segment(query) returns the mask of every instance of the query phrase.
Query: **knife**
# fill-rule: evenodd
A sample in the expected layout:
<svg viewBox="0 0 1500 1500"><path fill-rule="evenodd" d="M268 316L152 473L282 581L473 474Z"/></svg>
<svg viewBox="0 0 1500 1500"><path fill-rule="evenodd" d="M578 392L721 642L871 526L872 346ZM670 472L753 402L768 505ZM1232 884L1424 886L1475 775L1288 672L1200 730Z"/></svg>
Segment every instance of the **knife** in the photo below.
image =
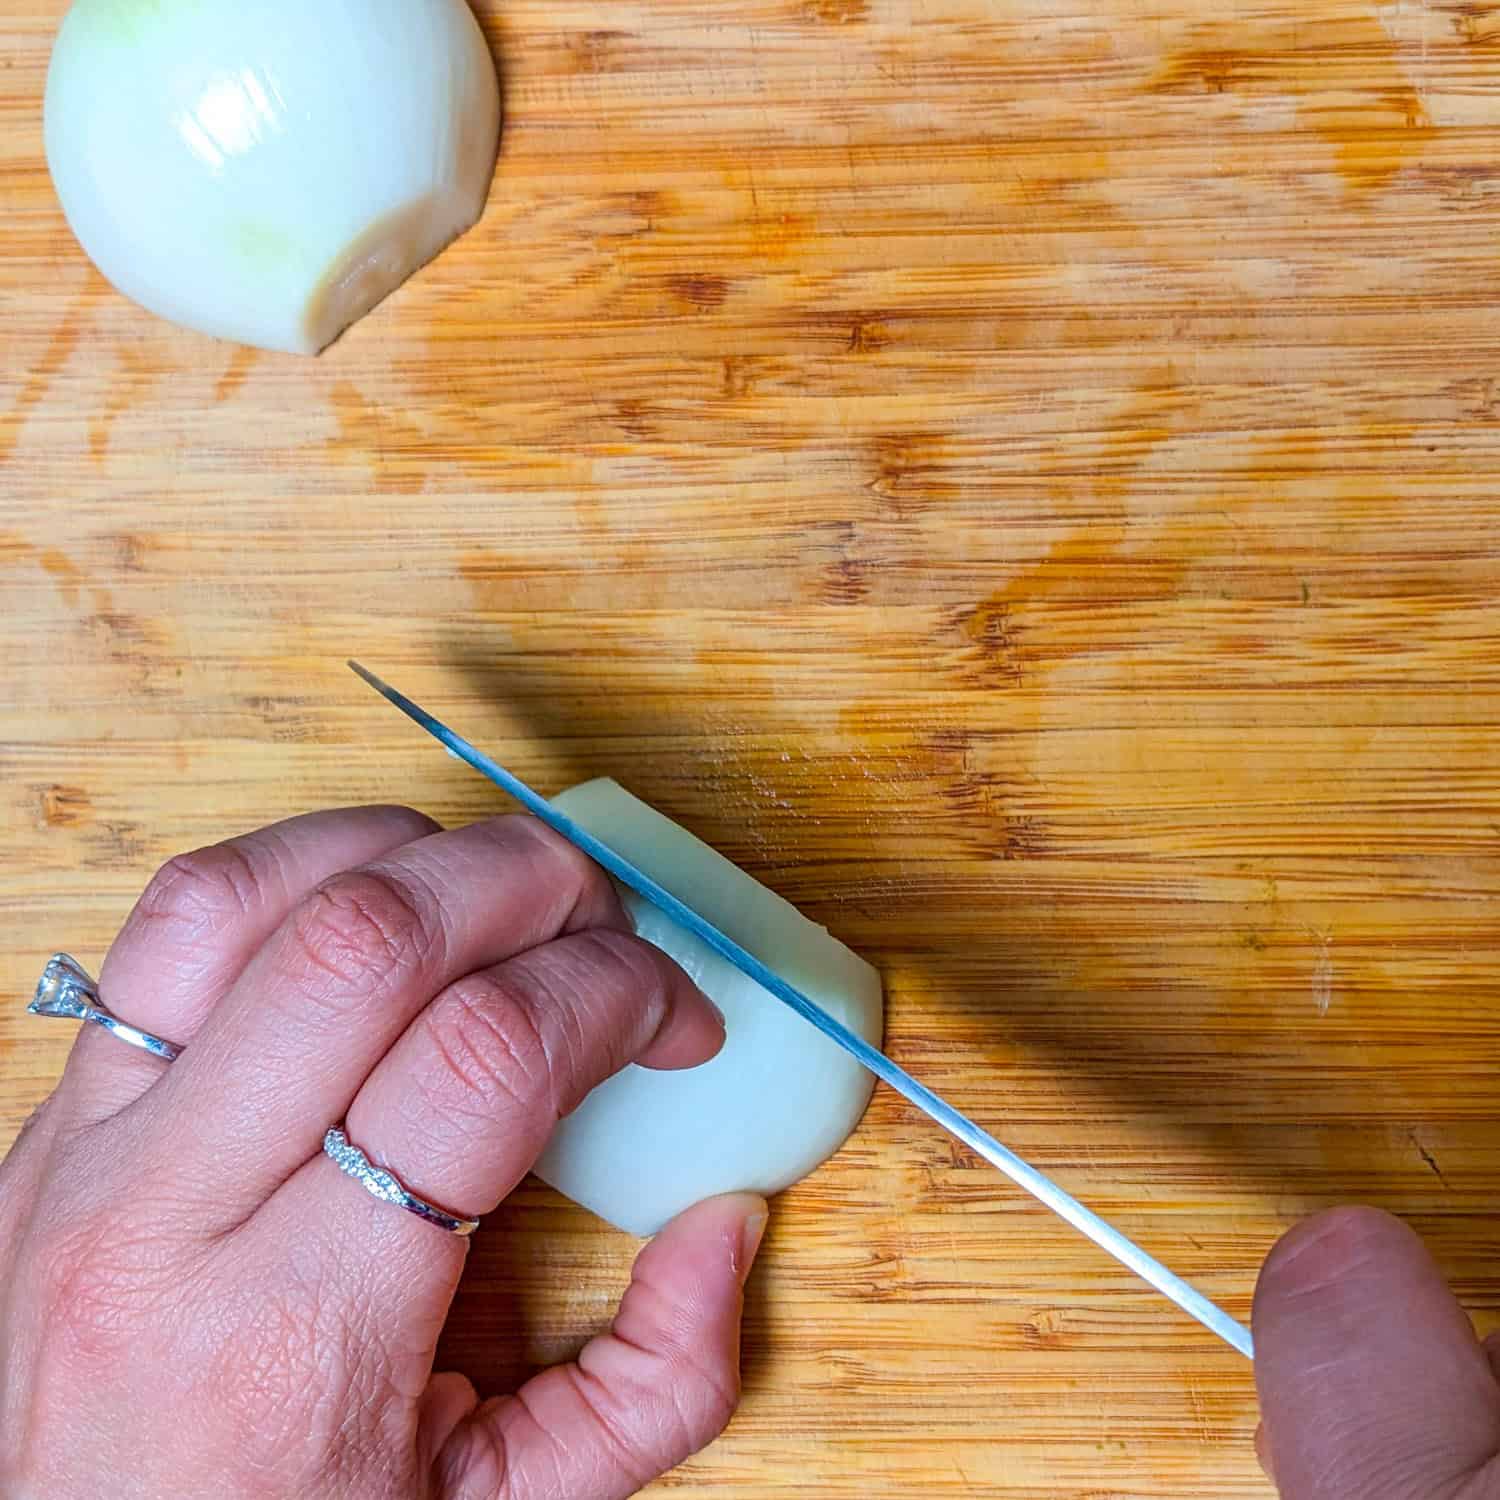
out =
<svg viewBox="0 0 1500 1500"><path fill-rule="evenodd" d="M441 743L452 754L495 783L523 807L603 867L610 874L710 946L714 951L858 1060L868 1070L958 1139L1244 1356L1253 1359L1253 1343L1250 1331L1152 1256L831 1015L627 859L573 821L525 783L393 687L355 661L347 664L368 684Z"/></svg>

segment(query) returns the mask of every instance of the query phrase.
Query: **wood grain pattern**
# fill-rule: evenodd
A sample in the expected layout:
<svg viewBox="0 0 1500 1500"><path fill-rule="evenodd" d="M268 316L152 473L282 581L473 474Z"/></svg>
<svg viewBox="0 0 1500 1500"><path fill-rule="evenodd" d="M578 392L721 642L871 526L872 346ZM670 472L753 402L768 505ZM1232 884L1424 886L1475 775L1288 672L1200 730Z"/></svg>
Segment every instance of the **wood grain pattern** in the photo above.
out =
<svg viewBox="0 0 1500 1500"><path fill-rule="evenodd" d="M484 223L316 363L231 349L158 324L115 296L76 251L48 187L38 121L46 51L62 0L9 0L0 22L0 644L3 648L0 990L23 995L52 944L96 961L153 865L175 850L302 808L396 796L458 821L493 809L487 787L429 747L342 669L354 651L545 787L611 773L797 900L884 969L892 1052L1241 1315L1274 1236L1308 1209L1363 1198L1409 1215L1486 1328L1500 1321L1500 942L1500 526L1499 9L1490 1L1238 0L651 0L487 0L479 9L504 69L508 128ZM660 1487L679 1496L990 1497L1261 1497L1249 1369L886 1096L849 1150L778 1204L746 1326L747 1400L727 1437ZM446 1352L489 1387L569 1351L607 1319L633 1248L539 1188L525 1188L479 1243ZM68 1038L0 1011L0 1128L9 1136L57 1075Z"/></svg>

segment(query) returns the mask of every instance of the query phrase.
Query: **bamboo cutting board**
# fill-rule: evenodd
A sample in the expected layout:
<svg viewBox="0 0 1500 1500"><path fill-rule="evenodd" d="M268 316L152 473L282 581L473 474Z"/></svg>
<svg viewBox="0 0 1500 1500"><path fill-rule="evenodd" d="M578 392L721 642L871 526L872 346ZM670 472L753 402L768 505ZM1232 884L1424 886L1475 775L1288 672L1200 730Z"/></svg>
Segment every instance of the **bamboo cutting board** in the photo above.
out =
<svg viewBox="0 0 1500 1500"><path fill-rule="evenodd" d="M1394 1208L1424 1231L1483 1327L1500 1312L1500 768L1499 6L1486 1L1127 0L486 0L480 12L505 74L507 134L483 224L316 363L232 349L159 324L120 300L83 261L51 196L38 128L45 59L62 0L7 0L0 12L0 645L1 649L0 1126L7 1140L57 1076L69 1038L18 1011L52 946L96 962L152 867L172 852L312 806L397 797L454 822L493 812L497 799L361 687L340 664L355 652L546 789L611 773L800 903L884 970L893 1054L1242 1316L1263 1254L1300 1214L1350 1198ZM1249 1368L884 1094L847 1151L780 1202L747 1313L745 1405L727 1437L660 1487L685 1497L1261 1497ZM445 1354L491 1391L573 1349L607 1320L635 1247L538 1187L526 1187L479 1239Z"/></svg>

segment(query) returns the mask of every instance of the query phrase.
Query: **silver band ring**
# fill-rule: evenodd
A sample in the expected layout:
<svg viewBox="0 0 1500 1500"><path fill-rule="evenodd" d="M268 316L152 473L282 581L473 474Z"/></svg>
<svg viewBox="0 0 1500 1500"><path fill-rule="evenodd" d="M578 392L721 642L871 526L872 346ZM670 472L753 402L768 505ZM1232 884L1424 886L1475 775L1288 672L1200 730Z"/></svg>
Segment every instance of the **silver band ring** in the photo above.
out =
<svg viewBox="0 0 1500 1500"><path fill-rule="evenodd" d="M365 1153L351 1143L343 1129L331 1128L324 1137L323 1150L341 1171L363 1185L371 1195L384 1202L395 1204L438 1228L459 1236L470 1236L479 1226L479 1220L457 1218L409 1192L393 1174L372 1164Z"/></svg>
<svg viewBox="0 0 1500 1500"><path fill-rule="evenodd" d="M28 1009L29 1013L45 1017L81 1020L101 1027L120 1040L169 1062L181 1055L182 1047L133 1026L114 1015L103 1002L96 982L78 962L66 954L58 953L48 961Z"/></svg>

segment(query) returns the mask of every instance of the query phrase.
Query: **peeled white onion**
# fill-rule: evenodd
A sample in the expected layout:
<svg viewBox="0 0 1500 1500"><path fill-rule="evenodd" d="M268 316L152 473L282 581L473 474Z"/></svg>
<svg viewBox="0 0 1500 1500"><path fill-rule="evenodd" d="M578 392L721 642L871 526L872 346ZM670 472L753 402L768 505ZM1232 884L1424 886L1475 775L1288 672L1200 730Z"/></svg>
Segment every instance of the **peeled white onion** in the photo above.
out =
<svg viewBox="0 0 1500 1500"><path fill-rule="evenodd" d="M478 23L461 0L75 0L55 43L46 89L45 136L48 163L68 221L87 254L119 291L173 322L248 345L315 354L478 219L488 193L499 135L499 94L494 65Z"/></svg>
<svg viewBox="0 0 1500 1500"><path fill-rule="evenodd" d="M841 1049L656 908L625 891L624 900L641 936L671 954L726 1015L726 1042L714 1060L691 1070L667 1072L631 1065L591 1093L578 1110L559 1124L536 1170L543 1180L613 1224L637 1235L651 1235L676 1214L708 1196L744 1189L772 1195L799 1180L837 1151L858 1123L870 1099L873 1077ZM882 981L870 965L740 868L610 780L595 780L564 792L553 805L633 862L865 1039L879 1046L883 1029Z"/></svg>

